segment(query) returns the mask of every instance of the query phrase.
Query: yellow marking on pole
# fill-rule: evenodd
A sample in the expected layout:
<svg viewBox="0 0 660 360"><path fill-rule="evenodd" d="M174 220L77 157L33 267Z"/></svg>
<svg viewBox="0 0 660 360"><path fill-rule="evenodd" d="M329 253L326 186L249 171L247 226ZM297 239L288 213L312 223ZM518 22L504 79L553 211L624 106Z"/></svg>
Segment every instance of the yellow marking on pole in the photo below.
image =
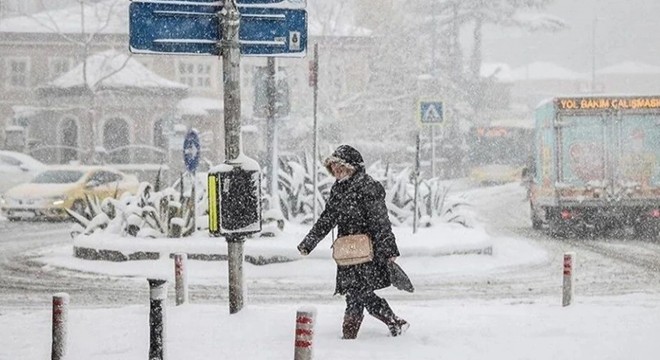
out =
<svg viewBox="0 0 660 360"><path fill-rule="evenodd" d="M218 209L217 186L217 176L209 174L208 179L208 198L209 220L209 231L213 233L218 232Z"/></svg>

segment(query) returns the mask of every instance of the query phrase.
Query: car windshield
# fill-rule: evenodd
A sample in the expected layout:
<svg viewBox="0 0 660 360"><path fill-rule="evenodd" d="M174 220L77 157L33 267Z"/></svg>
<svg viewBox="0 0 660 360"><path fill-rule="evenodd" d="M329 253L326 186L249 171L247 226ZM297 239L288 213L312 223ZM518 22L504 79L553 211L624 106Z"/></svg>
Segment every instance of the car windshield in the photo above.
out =
<svg viewBox="0 0 660 360"><path fill-rule="evenodd" d="M70 170L50 170L41 173L35 177L32 181L32 183L45 184L57 184L74 183L78 181L84 174L84 173L80 171Z"/></svg>

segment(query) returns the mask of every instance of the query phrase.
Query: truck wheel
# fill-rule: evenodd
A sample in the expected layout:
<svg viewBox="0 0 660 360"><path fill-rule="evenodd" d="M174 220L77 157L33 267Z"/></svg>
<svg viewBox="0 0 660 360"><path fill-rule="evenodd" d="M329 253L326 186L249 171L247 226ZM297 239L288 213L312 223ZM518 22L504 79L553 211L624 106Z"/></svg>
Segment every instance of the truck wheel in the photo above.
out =
<svg viewBox="0 0 660 360"><path fill-rule="evenodd" d="M635 238L641 239L654 240L658 240L660 237L659 233L660 229L657 225L651 222L647 221L642 221L634 224L634 234Z"/></svg>
<svg viewBox="0 0 660 360"><path fill-rule="evenodd" d="M551 220L548 225L549 231L550 236L557 238L567 238L569 234L570 230L566 224L561 221L557 220Z"/></svg>
<svg viewBox="0 0 660 360"><path fill-rule="evenodd" d="M543 224L543 220L539 218L534 208L530 202L530 216L532 224L532 228L535 230L539 230L541 229Z"/></svg>
<svg viewBox="0 0 660 360"><path fill-rule="evenodd" d="M534 208L530 200L530 219L532 224L532 228L535 230L539 230L541 229L543 224L543 219L539 218L537 213Z"/></svg>

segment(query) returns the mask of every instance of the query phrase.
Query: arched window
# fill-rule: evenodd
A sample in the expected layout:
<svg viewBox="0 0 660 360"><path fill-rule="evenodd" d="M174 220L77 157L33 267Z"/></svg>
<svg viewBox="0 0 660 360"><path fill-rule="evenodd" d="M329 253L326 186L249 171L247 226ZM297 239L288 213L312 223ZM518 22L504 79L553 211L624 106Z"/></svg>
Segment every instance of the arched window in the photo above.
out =
<svg viewBox="0 0 660 360"><path fill-rule="evenodd" d="M130 144L129 129L127 122L121 119L114 118L116 119L111 119L105 122L103 130L103 145L107 153L107 159L108 163L112 163L121 164L130 163L130 150L126 147Z"/></svg>
<svg viewBox="0 0 660 360"><path fill-rule="evenodd" d="M70 118L61 120L59 131L60 145L60 151L59 162L65 164L78 159L78 127L76 121Z"/></svg>

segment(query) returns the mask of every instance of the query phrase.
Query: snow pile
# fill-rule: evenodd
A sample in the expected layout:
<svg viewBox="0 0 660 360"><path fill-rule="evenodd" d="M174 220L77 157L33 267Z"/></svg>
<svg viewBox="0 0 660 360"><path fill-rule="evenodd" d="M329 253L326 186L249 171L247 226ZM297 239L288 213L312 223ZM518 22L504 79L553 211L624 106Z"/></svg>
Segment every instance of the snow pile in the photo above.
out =
<svg viewBox="0 0 660 360"><path fill-rule="evenodd" d="M644 63L632 61L627 61L600 69L596 71L597 74L608 75L643 75L660 74L660 67L651 65Z"/></svg>

